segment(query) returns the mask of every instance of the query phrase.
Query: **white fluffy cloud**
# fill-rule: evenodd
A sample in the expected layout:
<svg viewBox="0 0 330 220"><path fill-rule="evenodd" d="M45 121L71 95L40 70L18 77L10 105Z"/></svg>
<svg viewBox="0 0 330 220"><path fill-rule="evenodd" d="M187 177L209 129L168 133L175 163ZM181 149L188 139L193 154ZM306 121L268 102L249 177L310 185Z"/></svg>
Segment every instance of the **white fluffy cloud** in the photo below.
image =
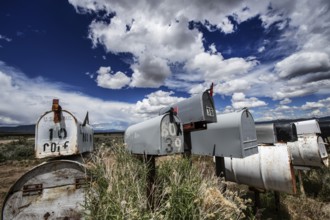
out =
<svg viewBox="0 0 330 220"><path fill-rule="evenodd" d="M186 98L171 96L175 93L173 92L168 92L160 90L157 91L149 94L142 101L138 101L136 104L136 113L141 115L147 118L151 116L157 116L161 108L165 107L183 100Z"/></svg>
<svg viewBox="0 0 330 220"><path fill-rule="evenodd" d="M279 76L285 78L290 78L300 76L311 73L325 72L329 72L330 70L330 60L329 55L323 52L303 52L301 53L297 53L292 55L277 63L275 67L278 72L279 72Z"/></svg>
<svg viewBox="0 0 330 220"><path fill-rule="evenodd" d="M97 72L98 75L96 79L97 85L104 88L115 89L120 89L124 87L130 83L130 78L128 77L123 73L119 71L115 73L112 73L111 68L112 67L100 67L98 71Z"/></svg>
<svg viewBox="0 0 330 220"><path fill-rule="evenodd" d="M129 125L135 123L140 122L141 118L146 119L155 116L161 108L185 99L185 98L174 96L174 92L167 92L160 90L149 94L142 100L135 103L130 103L114 101L107 101L89 96L75 91L69 91L64 88L67 86L54 82L49 82L41 77L37 78L29 78L21 72L0 62L0 97L1 101L0 110L0 125L10 125L35 124L40 115L47 111L51 110L52 99L56 98L60 100L60 104L62 108L68 110L80 119L84 118L87 111L89 112L90 122L99 128L116 129L124 130ZM99 74L109 74L110 68L104 67L99 69Z"/></svg>
<svg viewBox="0 0 330 220"><path fill-rule="evenodd" d="M231 100L233 108L237 109L246 108L244 107L251 108L265 106L267 105L267 103L256 98L257 97L246 98L244 93L234 93Z"/></svg>
<svg viewBox="0 0 330 220"><path fill-rule="evenodd" d="M171 0L158 2L144 0L133 3L127 0L97 0L93 1L85 0L68 0L79 13L93 13L99 11L105 11L114 16L109 20L96 19L89 25L89 36L94 46L102 45L108 52L117 53L127 52L133 54L134 60L130 67L132 72L130 87L143 87L156 88L164 85L171 89L183 91L193 94L203 91L212 82L216 83L214 91L218 94L229 96L233 95L232 104L237 107L254 106L264 107L266 103L259 99L263 97L268 97L280 101L281 107L261 116L265 118L288 116L282 111L289 111L286 107L295 102L295 98L314 94L321 95L330 95L330 3L326 0L320 0L310 1L306 0L296 1L289 0L275 1L271 0L265 1L205 1L193 0L188 2ZM236 33L239 24L258 15L266 32L276 28L281 31L277 42L270 42L264 41L256 47L256 52L263 54L269 54L277 58L270 61L264 62L255 58L241 57L224 58L224 51L220 51L218 45L213 44L210 48L204 48L203 44L206 39L197 29L188 29L189 21L199 22L211 31L218 30L226 34ZM237 100L238 94L245 94L248 98ZM183 68L178 71L172 66L180 64ZM282 57L276 56L281 49ZM276 49L270 46L275 43Z"/></svg>
<svg viewBox="0 0 330 220"><path fill-rule="evenodd" d="M60 103L64 109L68 110L77 116L78 118L83 119L87 111L89 112L90 120L91 123L96 124L106 122L110 123L115 122L121 125L120 127L111 127L114 129L123 129L129 124L139 120L131 115L135 108L135 104L111 101L106 101L88 96L74 91L67 91L63 85L55 82L49 82L41 77L37 78L29 78L19 71L0 62L0 97L1 101L0 110L0 124L4 125L23 124L34 124L41 114L51 109L52 99L56 98L60 99Z"/></svg>

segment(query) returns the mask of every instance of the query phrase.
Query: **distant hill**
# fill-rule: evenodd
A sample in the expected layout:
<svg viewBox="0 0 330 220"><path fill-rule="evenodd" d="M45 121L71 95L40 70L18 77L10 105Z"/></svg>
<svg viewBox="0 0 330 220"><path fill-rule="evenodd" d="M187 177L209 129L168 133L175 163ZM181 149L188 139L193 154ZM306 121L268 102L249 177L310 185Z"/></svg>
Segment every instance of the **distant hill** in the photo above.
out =
<svg viewBox="0 0 330 220"><path fill-rule="evenodd" d="M35 133L35 125L19 125L21 126L7 127L0 127L0 134L8 134L6 135L14 134L19 135L17 134L28 135L34 135Z"/></svg>
<svg viewBox="0 0 330 220"><path fill-rule="evenodd" d="M4 127L0 127L0 135L35 135L35 125L19 125L21 126L16 126L8 127L10 126ZM117 130L113 129L94 129L94 133L96 134L113 133L124 133L124 131Z"/></svg>
<svg viewBox="0 0 330 220"><path fill-rule="evenodd" d="M19 125L21 126L7 127L0 127L0 134L3 135L35 135L35 125ZM256 124L269 123L286 123L300 121L313 119L317 119L320 123L324 125L327 124L327 126L330 126L330 116L326 116L328 117L316 118L310 118L290 119L286 119L274 120L270 121L256 122ZM115 133L124 133L124 131L123 130L109 129L97 129L98 128L94 129L94 134ZM324 122L329 122L329 125L326 123Z"/></svg>

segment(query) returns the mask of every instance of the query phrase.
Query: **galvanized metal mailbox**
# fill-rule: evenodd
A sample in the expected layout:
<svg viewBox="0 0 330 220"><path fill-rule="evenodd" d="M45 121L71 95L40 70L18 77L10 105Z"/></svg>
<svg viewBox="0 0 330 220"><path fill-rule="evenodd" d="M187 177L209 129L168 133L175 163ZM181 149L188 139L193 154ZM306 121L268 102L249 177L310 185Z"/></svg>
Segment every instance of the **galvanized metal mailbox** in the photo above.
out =
<svg viewBox="0 0 330 220"><path fill-rule="evenodd" d="M296 122L294 123L296 127L297 131L297 135L310 134L321 134L321 130L319 124L316 120L304 120L306 121L302 121Z"/></svg>
<svg viewBox="0 0 330 220"><path fill-rule="evenodd" d="M36 126L35 145L35 154L36 158L56 157L72 155L84 153L93 151L93 131L92 127L88 124L88 114L87 114L84 122L80 122L73 114L66 110L62 110L62 109L58 104L58 100L53 100L53 106L52 110L45 113L41 116L37 122Z"/></svg>
<svg viewBox="0 0 330 220"><path fill-rule="evenodd" d="M183 132L182 124L180 120L177 116L170 113L164 114L140 123L131 126L126 129L125 134L125 142L128 150L135 154L158 155L165 155L177 153L183 153L184 149L183 148L184 141L183 140Z"/></svg>
<svg viewBox="0 0 330 220"><path fill-rule="evenodd" d="M258 144L273 144L277 143L277 136L275 127L274 123L268 123L266 124L256 124L256 129Z"/></svg>
<svg viewBox="0 0 330 220"><path fill-rule="evenodd" d="M203 130L191 132L192 154L213 156L228 157L243 158L253 154L258 153L258 148L256 132L254 120L252 115L247 109L243 109L243 110L226 114L217 115L219 122L215 123L209 124L207 130Z"/></svg>
<svg viewBox="0 0 330 220"><path fill-rule="evenodd" d="M2 209L2 219L8 219L12 220L27 219L82 219L84 210L85 192L84 185L87 184L87 179L84 166L78 162L69 160L54 160L46 162L35 167L23 175L10 189L5 198Z"/></svg>
<svg viewBox="0 0 330 220"><path fill-rule="evenodd" d="M206 123L210 123L217 122L216 111L214 105L214 101L212 96L207 89L206 91L200 94L191 97L187 99L177 103L161 109L159 114L161 115L167 112L172 108L174 109L184 125L186 124L202 122Z"/></svg>
<svg viewBox="0 0 330 220"><path fill-rule="evenodd" d="M292 194L296 194L296 187L294 171L288 151L287 146L284 144L281 145L273 146L259 146L259 153L245 158L224 158L225 168L225 178L226 180L250 186L261 189L278 191Z"/></svg>

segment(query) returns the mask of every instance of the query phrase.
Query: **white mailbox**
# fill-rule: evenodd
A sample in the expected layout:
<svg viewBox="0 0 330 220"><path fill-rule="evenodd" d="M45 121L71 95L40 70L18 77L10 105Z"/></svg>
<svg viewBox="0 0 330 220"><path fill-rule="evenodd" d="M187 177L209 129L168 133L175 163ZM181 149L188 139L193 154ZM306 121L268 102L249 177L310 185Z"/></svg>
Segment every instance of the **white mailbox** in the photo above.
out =
<svg viewBox="0 0 330 220"><path fill-rule="evenodd" d="M167 107L161 109L159 114L161 115L167 112L172 108L174 109L184 125L186 124L202 122L205 123L212 123L217 121L216 112L214 105L214 101L212 96L211 95L208 91L208 90L202 93L191 97L187 99Z"/></svg>
<svg viewBox="0 0 330 220"><path fill-rule="evenodd" d="M294 123L296 127L297 131L297 135L310 134L321 134L321 130L319 124L316 120L304 120L306 121L302 121L296 122Z"/></svg>
<svg viewBox="0 0 330 220"><path fill-rule="evenodd" d="M292 160L293 165L297 166L316 167L329 166L329 163L328 154L326 150L325 144L321 136L320 136L313 134L306 134L298 137L298 141L293 142L289 142L287 143L289 150L291 154Z"/></svg>
<svg viewBox="0 0 330 220"><path fill-rule="evenodd" d="M276 131L274 123L269 123L265 124L256 124L256 130L258 142L260 144L273 144L277 143L277 138Z"/></svg>
<svg viewBox="0 0 330 220"><path fill-rule="evenodd" d="M243 109L243 110L226 114L217 115L219 122L215 123L209 124L207 130L203 130L191 132L192 154L225 157L243 158L253 154L258 153L258 148L257 139L254 120L252 115L247 109Z"/></svg>
<svg viewBox="0 0 330 220"><path fill-rule="evenodd" d="M74 155L93 151L93 131L92 127L88 123L88 115L87 115L84 123L80 122L73 114L66 110L62 110L58 104L58 100L53 100L53 106L52 111L47 112L42 115L37 122L36 126L35 145L35 154L36 158L56 157Z"/></svg>
<svg viewBox="0 0 330 220"><path fill-rule="evenodd" d="M259 153L250 156L245 158L224 158L225 168L225 178L226 180L262 189L289 193L294 194L296 193L296 187L294 171L291 162L287 147L284 143L283 145L271 146L259 146Z"/></svg>
<svg viewBox="0 0 330 220"><path fill-rule="evenodd" d="M177 153L183 153L183 130L181 121L178 117L170 113L164 114L140 123L131 126L126 129L125 134L125 142L128 150L134 154L159 155L165 155Z"/></svg>

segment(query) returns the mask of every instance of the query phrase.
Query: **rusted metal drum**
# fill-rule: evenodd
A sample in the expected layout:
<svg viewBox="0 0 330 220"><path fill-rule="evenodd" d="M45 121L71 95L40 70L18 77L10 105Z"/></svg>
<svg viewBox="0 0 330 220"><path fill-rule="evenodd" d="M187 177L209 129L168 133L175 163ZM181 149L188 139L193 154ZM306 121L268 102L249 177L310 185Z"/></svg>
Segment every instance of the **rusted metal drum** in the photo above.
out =
<svg viewBox="0 0 330 220"><path fill-rule="evenodd" d="M289 142L287 143L292 159L292 161L293 165L298 166L314 167L329 166L329 163L328 154L326 150L325 144L321 136L319 136L315 134L307 134L303 135L299 135L298 141L293 142Z"/></svg>
<svg viewBox="0 0 330 220"><path fill-rule="evenodd" d="M83 216L83 207L85 199L85 190L83 186L85 187L87 178L84 166L80 163L76 161L66 160L56 160L43 163L35 167L23 175L10 189L5 198L1 215L4 220L22 219L26 220L45 219L81 219Z"/></svg>
<svg viewBox="0 0 330 220"><path fill-rule="evenodd" d="M257 188L267 190L271 190L293 194L296 194L296 188L294 170L291 164L291 161L286 144L274 146L259 146L259 153L243 158L224 158L225 168L225 180L243 184Z"/></svg>

